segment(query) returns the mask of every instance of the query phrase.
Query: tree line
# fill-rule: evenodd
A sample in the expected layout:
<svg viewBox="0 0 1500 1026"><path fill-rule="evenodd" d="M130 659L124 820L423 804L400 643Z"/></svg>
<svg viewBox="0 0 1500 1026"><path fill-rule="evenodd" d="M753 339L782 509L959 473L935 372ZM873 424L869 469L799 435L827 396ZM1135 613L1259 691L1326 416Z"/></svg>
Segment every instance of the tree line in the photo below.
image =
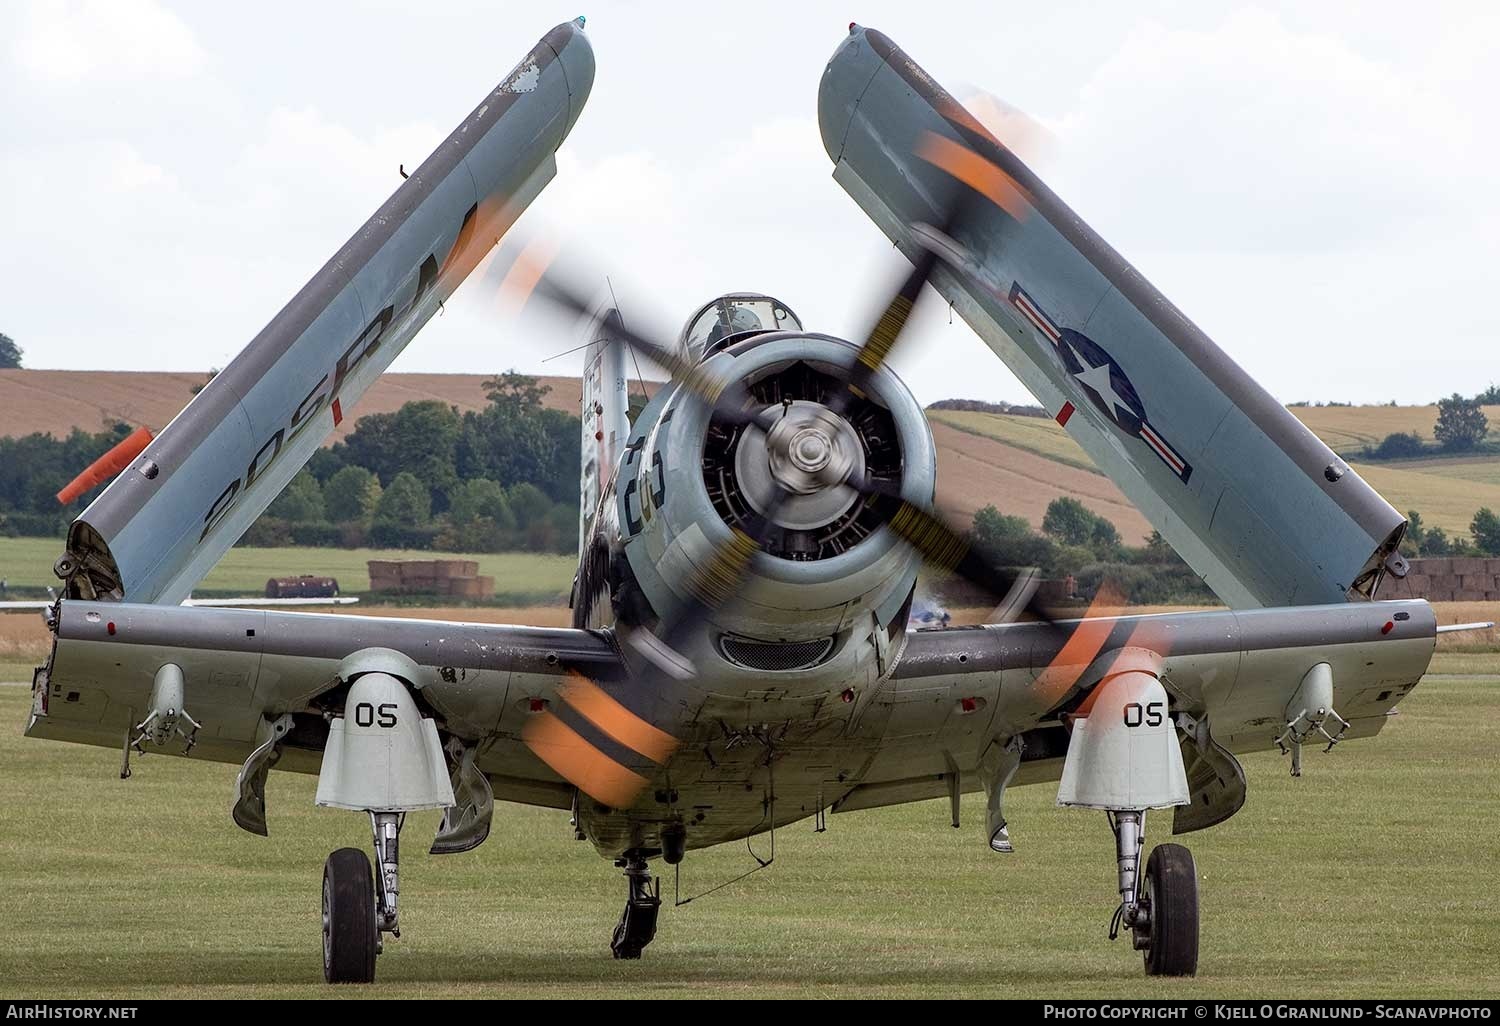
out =
<svg viewBox="0 0 1500 1026"><path fill-rule="evenodd" d="M1424 456L1464 454L1485 451L1489 424L1481 406L1500 403L1500 391L1492 385L1486 390L1471 398L1455 393L1438 401L1438 414L1434 429L1434 444L1429 445L1418 432L1392 432L1374 446L1366 446L1358 455L1366 459L1381 460L1420 458Z"/></svg>
<svg viewBox="0 0 1500 1026"><path fill-rule="evenodd" d="M484 381L487 404L482 410L461 412L440 400L409 401L396 412L365 415L343 441L318 451L249 530L244 543L257 546L298 545L432 549L444 551L529 551L570 553L576 551L581 429L579 417L543 406L549 388L533 377L510 371Z"/></svg>
<svg viewBox="0 0 1500 1026"><path fill-rule="evenodd" d="M971 538L975 547L997 565L1015 568L1037 567L1044 577L1056 580L1073 577L1074 595L1090 599L1106 580L1119 590L1121 599L1132 604L1213 604L1219 601L1216 595L1154 530L1144 546L1126 546L1112 522L1088 509L1081 501L1070 497L1058 497L1047 506L1039 533L1034 531L1025 517L1005 514L990 504L974 514Z"/></svg>
<svg viewBox="0 0 1500 1026"><path fill-rule="evenodd" d="M485 381L486 407L466 412L438 400L409 402L396 412L363 416L345 440L318 451L246 533L244 544L415 548L448 551L532 551L570 553L576 549L581 425L578 417L542 405L549 388L532 377L508 371ZM0 438L0 534L60 537L74 517L103 490L100 485L66 508L59 505L55 494L82 470L129 434L132 426L121 423L95 434L76 429L62 440L40 432L20 438Z"/></svg>
<svg viewBox="0 0 1500 1026"><path fill-rule="evenodd" d="M1449 536L1441 527L1429 527L1425 525L1419 512L1414 510L1407 511L1408 527L1401 545L1401 552L1409 558L1452 556L1500 556L1500 516L1487 507L1480 507L1470 521L1468 536L1459 535Z"/></svg>

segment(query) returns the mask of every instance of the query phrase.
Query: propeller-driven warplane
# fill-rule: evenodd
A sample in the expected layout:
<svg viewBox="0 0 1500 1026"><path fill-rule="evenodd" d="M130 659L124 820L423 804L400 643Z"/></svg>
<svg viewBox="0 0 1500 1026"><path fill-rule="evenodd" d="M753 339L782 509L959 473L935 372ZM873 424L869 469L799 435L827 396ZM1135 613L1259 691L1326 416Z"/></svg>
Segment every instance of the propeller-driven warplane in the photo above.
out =
<svg viewBox="0 0 1500 1026"><path fill-rule="evenodd" d="M1200 949L1197 869L1185 846L1159 843L1142 865L1147 811L1169 809L1174 834L1213 827L1242 807L1247 783L1234 753L1372 737L1426 671L1439 628L1425 601L1376 601L1383 578L1402 575L1403 517L1203 334L885 34L852 24L822 74L817 115L835 179L910 261L912 272L857 341L810 331L780 297L723 295L692 314L677 340L643 338L610 309L594 319L584 380L582 531L569 630L179 605L307 460L370 385L542 191L594 84L592 51L581 18L551 30L251 342L73 523L56 568L64 593L47 614L55 643L36 675L27 736L170 753L240 765L230 815L244 830L265 835L268 771L318 773L317 803L369 817L375 862L353 847L329 855L322 890L323 964L329 982L371 981L384 939L399 932L399 838L407 811L445 809L432 852L463 853L486 840L497 800L571 810L571 829L624 871L627 903L609 944L616 958L638 958L655 934L660 901L652 863L836 812L931 799L986 792L985 844L1009 853L1008 788L1054 781L1060 804L1103 811L1113 831L1120 897L1109 935L1127 934L1150 974L1193 974ZM1121 617L1101 598L1083 619L1057 620L1035 606L1032 578L976 547L934 512L935 446L922 409L886 362L926 287L950 303L1227 604L1226 610ZM909 616L921 567L964 578L995 600L994 623L913 631ZM633 421L625 390L627 352L671 374ZM522 267L531 295L580 312L593 308L564 274Z"/></svg>

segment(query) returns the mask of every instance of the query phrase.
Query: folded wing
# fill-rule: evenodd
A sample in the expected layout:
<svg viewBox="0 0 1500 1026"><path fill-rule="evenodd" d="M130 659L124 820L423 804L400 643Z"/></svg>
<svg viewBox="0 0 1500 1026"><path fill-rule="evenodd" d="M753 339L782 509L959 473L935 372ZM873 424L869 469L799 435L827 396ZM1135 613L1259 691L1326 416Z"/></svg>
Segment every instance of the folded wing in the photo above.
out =
<svg viewBox="0 0 1500 1026"><path fill-rule="evenodd" d="M1405 573L1397 549L1405 519L1196 327L890 39L877 31L855 27L828 64L819 93L820 126L838 181L910 259L935 249L944 263L933 284L1215 591L1234 607L1311 604L1371 598L1385 572ZM925 226L944 224L959 203L965 214L947 236Z"/></svg>
<svg viewBox="0 0 1500 1026"><path fill-rule="evenodd" d="M83 513L69 530L68 551L57 564L70 596L174 604L182 599L284 487L368 388L555 174L554 152L569 132L591 90L595 60L579 19L551 30L262 331Z"/></svg>

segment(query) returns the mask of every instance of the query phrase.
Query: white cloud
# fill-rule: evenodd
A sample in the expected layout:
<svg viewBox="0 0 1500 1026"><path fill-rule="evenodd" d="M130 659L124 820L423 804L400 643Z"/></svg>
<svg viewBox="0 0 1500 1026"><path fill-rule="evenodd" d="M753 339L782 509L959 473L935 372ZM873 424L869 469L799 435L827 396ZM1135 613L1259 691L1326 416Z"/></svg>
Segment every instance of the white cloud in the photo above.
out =
<svg viewBox="0 0 1500 1026"><path fill-rule="evenodd" d="M1333 250L1392 234L1418 220L1451 212L1459 199L1447 184L1464 176L1469 135L1450 105L1420 77L1356 51L1347 39L1290 28L1279 16L1253 6L1231 14L1212 27L1184 29L1148 22L1133 28L1114 55L1097 68L1080 90L1077 105L1056 124L1064 145L1061 183L1086 217L1149 248L1244 250Z"/></svg>
<svg viewBox="0 0 1500 1026"><path fill-rule="evenodd" d="M207 57L189 26L155 0L35 0L25 5L19 19L23 25L11 44L15 60L24 73L37 82L74 84L114 82L149 78L180 79L194 75L206 65Z"/></svg>
<svg viewBox="0 0 1500 1026"><path fill-rule="evenodd" d="M861 18L887 31L945 85L970 80L1033 113L1057 138L1046 180L1277 396L1420 400L1496 376L1485 364L1500 329L1493 240L1500 229L1500 201L1486 177L1500 159L1492 106L1500 71L1488 53L1500 16L1435 9L1411 32L1404 7L1370 15L1362 5L1148 1L1133 6L1059 2L1018 23L977 4L931 20L895 3L871 0ZM234 7L171 1L0 3L0 93L21 103L0 103L0 218L11 244L0 255L0 324L39 366L196 368L226 362L398 185L397 163L413 167L548 26L577 13L551 0L520 8L481 3L365 6L266 0L253 20ZM815 330L858 338L875 295L902 266L887 242L834 182L812 117L818 77L843 24L792 3L764 5L751 20L653 4L590 21L599 71L588 107L558 156L559 174L521 224L550 226L614 283L626 313L674 331L693 307L721 291L750 288L779 294ZM574 342L553 324L498 316L489 278L477 274L397 365L412 370L576 371L572 358L540 363ZM955 395L1022 400L1025 392L965 327L937 304L920 313L896 363L922 400ZM394 33L402 39L402 74L369 75L369 53L386 52Z"/></svg>

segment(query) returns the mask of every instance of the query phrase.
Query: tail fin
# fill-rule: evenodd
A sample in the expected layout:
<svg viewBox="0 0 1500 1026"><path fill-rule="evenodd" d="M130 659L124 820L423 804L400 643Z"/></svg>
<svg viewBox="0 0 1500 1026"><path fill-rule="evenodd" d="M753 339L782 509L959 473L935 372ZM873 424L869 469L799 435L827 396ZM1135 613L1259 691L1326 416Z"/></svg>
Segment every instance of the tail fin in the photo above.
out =
<svg viewBox="0 0 1500 1026"><path fill-rule="evenodd" d="M625 345L610 328L622 322L618 308L608 307L590 325L591 338L587 349L582 385L582 448L580 496L580 553L591 533L600 499L613 478L630 431L628 380Z"/></svg>
<svg viewBox="0 0 1500 1026"><path fill-rule="evenodd" d="M123 598L135 602L179 603L276 496L368 388L555 174L554 151L567 136L591 90L595 60L579 19L551 30L244 350L219 373L71 526L67 552L56 566L70 596Z"/></svg>

